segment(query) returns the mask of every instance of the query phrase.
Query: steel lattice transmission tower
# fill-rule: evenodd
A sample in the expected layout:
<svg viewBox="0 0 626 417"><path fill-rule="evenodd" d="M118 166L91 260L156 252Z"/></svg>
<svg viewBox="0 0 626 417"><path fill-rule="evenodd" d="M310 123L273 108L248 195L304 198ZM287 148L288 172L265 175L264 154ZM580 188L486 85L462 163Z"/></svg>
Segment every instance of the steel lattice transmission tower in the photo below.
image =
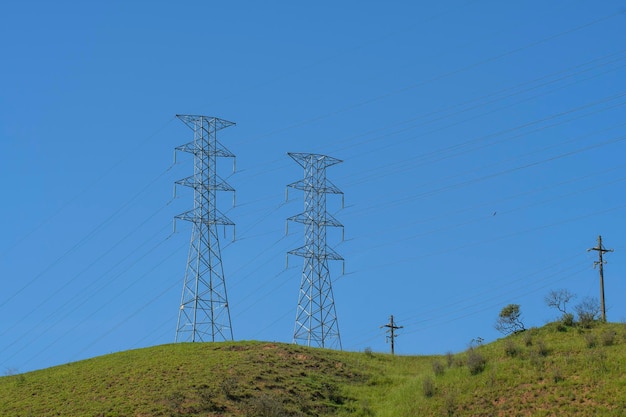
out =
<svg viewBox="0 0 626 417"><path fill-rule="evenodd" d="M304 178L287 186L287 190L293 188L304 191L304 212L286 220L305 224L305 245L287 253L303 257L304 263L299 295L293 339L294 343L326 348L342 348L334 300L328 260L344 261L342 257L327 245L326 230L328 226L344 228L342 224L326 211L327 194L341 194L343 204L343 192L326 178L326 168L343 161L325 155L302 153L288 153L288 155L304 168Z"/></svg>
<svg viewBox="0 0 626 417"><path fill-rule="evenodd" d="M175 182L176 184L194 188L194 208L175 218L192 222L193 228L176 330L176 342L182 341L195 342L223 340L233 340L233 336L217 227L235 224L218 210L216 203L217 191L235 191L232 187L217 175L217 157L236 157L217 140L217 132L236 123L213 117L190 115L177 115L177 117L194 131L194 141L176 148L176 150L193 154L194 175Z"/></svg>

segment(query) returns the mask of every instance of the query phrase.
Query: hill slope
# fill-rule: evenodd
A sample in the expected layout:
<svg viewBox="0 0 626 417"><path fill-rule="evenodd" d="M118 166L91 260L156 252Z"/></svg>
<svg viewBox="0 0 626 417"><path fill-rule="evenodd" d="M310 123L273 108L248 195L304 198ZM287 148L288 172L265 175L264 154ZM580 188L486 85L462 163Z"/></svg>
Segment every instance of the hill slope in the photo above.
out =
<svg viewBox="0 0 626 417"><path fill-rule="evenodd" d="M251 342L185 344L167 345L113 354L30 373L0 378L0 416L256 416L320 416L343 415L396 417L421 415L428 416L622 416L626 414L626 326L618 324L597 325L592 329L581 329L550 324L454 355L419 357L393 357L383 354L340 352L283 344Z"/></svg>

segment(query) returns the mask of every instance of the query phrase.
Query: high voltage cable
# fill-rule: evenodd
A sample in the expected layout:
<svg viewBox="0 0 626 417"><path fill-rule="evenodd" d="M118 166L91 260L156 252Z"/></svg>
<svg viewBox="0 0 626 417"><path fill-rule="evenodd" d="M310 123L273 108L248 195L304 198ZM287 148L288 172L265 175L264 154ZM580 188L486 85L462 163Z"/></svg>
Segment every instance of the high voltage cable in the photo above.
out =
<svg viewBox="0 0 626 417"><path fill-rule="evenodd" d="M266 287L267 283L262 284L256 288L245 297L239 300L239 303L242 303L253 295L257 295L257 299L253 303L249 304L246 308L240 310L236 313L235 318L240 317L244 313L248 311L262 300L267 299L269 295L273 294L277 290L282 287L287 283L292 281L291 277L286 277L289 278L280 282L279 285L273 287L267 292L260 296L259 295L259 291ZM296 266L292 266L292 267L283 269L272 277L270 280L272 282L286 272L291 269L299 268Z"/></svg>
<svg viewBox="0 0 626 417"><path fill-rule="evenodd" d="M152 304L159 299L179 285L179 283L175 282L170 286L162 291L154 297L145 303L128 316L122 321L108 330L108 331L101 335L86 346L82 350L75 354L73 358L75 359L81 355L90 348L110 334L121 327L125 323L143 311L147 307Z"/></svg>
<svg viewBox="0 0 626 417"><path fill-rule="evenodd" d="M494 93L488 94L479 98L470 100L455 106L432 112L397 123L396 125L404 124L430 116L434 115L465 105L501 94L513 89L545 79L568 71L572 69L576 69L604 59L613 57L617 55L623 55L626 50L623 50L616 53L609 54L566 69L544 76L535 79L531 81L519 84L514 87L505 88ZM525 92L583 73L592 69L600 67L623 60L626 57L622 56L606 63L601 64L589 69L582 70L577 73L567 75L539 86L532 87L517 93L512 93L502 97L493 100L487 103L477 104L468 109L463 109L420 124L431 123L435 121L444 119L471 109L473 109ZM262 173L266 173L278 170L287 166L288 164L278 165L279 162L283 161L283 157L264 164L266 166L272 166L273 168L263 170ZM367 142L377 139L384 138L394 134L401 133L415 127L409 127L398 132L390 133L373 138L366 141ZM356 138L370 134L382 130L387 130L390 126L351 137ZM334 148L336 150L346 150L365 142L362 141L357 144L346 147ZM254 178L255 174L250 174L247 178ZM481 115L485 115L494 111L492 110ZM511 107L509 105L502 108ZM472 120L474 117L466 120ZM524 101L530 100L526 98Z"/></svg>
<svg viewBox="0 0 626 417"><path fill-rule="evenodd" d="M291 75L296 74L303 70L313 68L324 62L332 61L340 57L344 58L349 54L354 51L360 50L368 46L379 42L384 39L389 38L394 35L386 35L375 39L377 40L362 43L354 47L345 49L333 55L321 59L311 63L292 70L290 72L274 77L270 80L263 81L245 89L242 91L247 91L255 89L261 86L267 85ZM413 21L410 26L400 30L396 30L395 34L406 32L407 30L412 29L417 25L438 19L440 17L449 14L450 10L458 11L473 3L476 3L476 0L470 0L459 6L455 6L447 11L438 13L430 17L416 21ZM241 94L241 92L233 94L224 98L224 100L229 100Z"/></svg>
<svg viewBox="0 0 626 417"><path fill-rule="evenodd" d="M439 75L426 80L372 98L361 102L344 107L338 110L320 115L313 118L290 125L280 129L269 132L259 137L260 139L307 124L349 111L372 103L413 89L427 84L434 81L438 81L446 78L497 60L505 57L548 42L561 37L587 28L624 14L624 12L620 11L615 13L602 17L547 37L542 39L491 57Z"/></svg>
<svg viewBox="0 0 626 417"><path fill-rule="evenodd" d="M613 106L601 109L545 126L536 129L519 135L498 140L474 146L468 149L462 149L462 147L469 147L469 145L482 141L487 138L526 128L528 125L521 125L511 129L497 132L443 148L395 162L392 164L380 165L368 171L366 176L361 175L359 178L359 172L347 176L350 177L356 177L360 179L349 184L358 184L366 182L369 178L380 178L391 175L421 166L468 154L468 153L514 140L532 133L540 131L567 123L621 106L626 104L622 102ZM356 157L367 155L378 152L390 147L397 146L401 143L430 135L450 128L462 124L466 122L500 110L507 107L511 107L520 102L509 105L460 121L422 133L416 136L410 136L402 140L354 155ZM536 124L555 118L562 116L563 114L550 115L547 119L539 119L529 123ZM434 157L439 154L443 155L436 158L428 159L430 156ZM376 171L385 170L384 174ZM458 148L460 149L456 153L452 153ZM571 110L577 112L580 108ZM404 168L398 168L398 166L404 166ZM451 152L446 155L444 152ZM388 169L391 167L395 169Z"/></svg>
<svg viewBox="0 0 626 417"><path fill-rule="evenodd" d="M36 334L34 341L50 331L65 319L66 319L86 304L91 303L94 295L99 293L114 282L143 259L153 252L159 247L173 236L173 232L171 234L151 248L139 258L120 272L112 279L108 281L103 285L99 287L97 291L89 296L81 297L82 301L78 302L74 299L67 301L38 323L34 328L44 323L48 324L46 329ZM66 312L64 316L54 322L50 322L50 319L57 313L61 311L70 304L73 306L72 310ZM134 280L122 291L114 296L116 297L124 293L127 289L136 284L139 280L147 275L147 273ZM115 265L97 279L91 282L87 288L92 286L107 274L117 267ZM12 343L4 347L3 352L14 345L19 341L24 341L20 339L15 339ZM158 265L162 264L166 260L173 256L174 252L160 261ZM97 312L104 308L109 303L105 303ZM81 323L86 321L85 316ZM93 316L94 312L86 318ZM156 233L161 233L163 228ZM130 256L129 254L122 262ZM33 342L27 342L28 345Z"/></svg>
<svg viewBox="0 0 626 417"><path fill-rule="evenodd" d="M0 309L40 279L55 266L72 253L96 235L99 231L103 229L105 225L111 221L125 209L129 207L141 194L154 184L172 168L171 166L156 177L149 183L108 217L89 232L81 239L69 249L51 263L24 285L5 300L0 303Z"/></svg>
<svg viewBox="0 0 626 417"><path fill-rule="evenodd" d="M521 94L565 79L578 74L570 74L543 84L539 86L530 87L524 90L520 91L496 98L490 101L476 104L470 107L462 108L453 112L448 111L500 94L514 88L508 88L474 99L459 104L434 111L368 132L354 136L351 139L369 135L378 132L383 131L386 133L363 141L358 142L354 145L349 145L338 148L334 148L335 152L344 150L363 145L365 143L392 136L412 130L418 127L444 120L451 117ZM618 69L624 68L624 66L620 66L581 80L578 80L565 86L561 86L550 91L541 93L514 103L491 110L453 124L448 124L444 127L427 132L428 133L434 133L466 122L537 98L571 86L579 82L588 80ZM435 115L446 113L436 118L430 118L416 125L409 126L393 132L386 132L391 127L406 124ZM394 145L386 145L375 149L381 150ZM611 62L622 61L625 57L621 57ZM520 85L531 84L537 80L534 80ZM599 67L607 65L606 63L598 66ZM590 70L585 70L578 73L586 72ZM409 138L414 139L415 135ZM409 140L405 139L402 142Z"/></svg>
<svg viewBox="0 0 626 417"><path fill-rule="evenodd" d="M61 286L56 288L56 290L48 295L46 299L37 303L36 307L29 311L25 316L21 318L20 322L15 322L13 326L0 333L0 336L2 336L16 327L18 324L27 319L38 310L47 302L51 300L62 291L72 284L95 264L107 256L125 240L132 235L139 229L166 207L170 204L168 203L156 211L150 216L111 247L105 251L97 258ZM126 255L126 257L116 263L116 266L119 265L142 247L145 243L137 247L132 251ZM81 291L84 291L96 283L115 267L114 267L94 281L91 281L88 287L86 287ZM149 241L164 230L161 229L147 241Z"/></svg>
<svg viewBox="0 0 626 417"><path fill-rule="evenodd" d="M429 314L449 307L458 305L459 301L455 301L461 297L472 300L488 294L498 290L510 288L512 284L516 284L522 282L527 283L529 278L536 276L539 278L534 281L531 281L531 284L545 279L544 273L550 270L560 266L567 262L580 257L581 253L577 252L575 254L562 258L551 264L529 272L519 273L513 273L500 278L500 284L495 286L491 283L487 290L481 290L481 292L469 294L465 293L454 299L448 298L449 304L439 306L433 309L426 310L425 312L416 313L412 316L402 317L401 320L412 320L415 315L420 315ZM397 315L401 317L407 313L400 312ZM520 278L510 279L515 277L515 275L520 275Z"/></svg>
<svg viewBox="0 0 626 417"><path fill-rule="evenodd" d="M400 198L390 202L385 203L385 206L406 204L418 198L422 198L434 195L442 192L460 188L477 183L522 170L530 168L585 152L605 146L621 142L626 139L626 135L622 135L605 141L574 150L563 153L550 157L497 172L488 174L477 178L443 186L430 191L424 191ZM352 213L359 214L379 208L382 204L377 204Z"/></svg>
<svg viewBox="0 0 626 417"><path fill-rule="evenodd" d="M35 233L54 218L64 211L69 205L77 200L81 197L88 191L93 189L95 184L99 183L117 168L121 164L132 156L151 139L163 130L163 129L176 118L173 117L157 129L138 145L123 157L121 158L108 168L99 176L94 180L89 181L87 186L82 189L75 195L68 200L58 209L53 213L47 217L40 223L20 238L0 255L0 259L7 255L13 249L18 246L29 237ZM4 304L0 304L1 308Z"/></svg>
<svg viewBox="0 0 626 417"><path fill-rule="evenodd" d="M626 180L626 177L622 177L608 182L604 182L599 185L595 185L581 190L577 190L539 202L530 203L524 206L518 207L508 210L499 212L499 214L506 214L521 210L522 209L543 204L574 195L579 194L583 192L596 190L599 188L618 183ZM483 220L485 218L493 217L490 215L488 216L483 216L452 226L449 225L439 229L425 232L401 240L408 240L416 237L434 233L440 231L449 229ZM433 219L430 219L421 221L413 224L425 223ZM458 210L457 212L462 212L468 210ZM618 168L624 168L623 164ZM529 193L525 193L521 195L526 195ZM587 179L588 176L582 177ZM401 227L405 228L406 224ZM572 183L568 181L564 183ZM493 205L493 202L488 205ZM484 207L487 204L483 204ZM378 247L383 245L379 245Z"/></svg>
<svg viewBox="0 0 626 417"><path fill-rule="evenodd" d="M604 59L612 57L616 55L623 55L626 50L623 50L616 53L609 54L599 58L544 76L535 79L515 86L506 88L466 102L405 120L398 123L353 136L347 140L364 136L381 131L385 131L390 127L405 124L434 115L440 114L458 107L471 104L506 92L568 71L572 69L576 69ZM567 75L538 86L531 87L524 90L506 95L492 100L486 103L475 104L474 106L443 115L435 119L431 119L419 124L419 126L443 120L452 116L471 110L529 91L545 86L606 65L621 61L626 57L622 56L606 63L604 63L591 68L582 70L577 73ZM353 145L333 148L335 152L352 148L361 145L365 143L395 135L416 128L416 126L412 126L395 132L386 133L364 141L360 141ZM451 125L428 132L433 133L467 121L472 120L532 99L543 96L548 93L543 93L494 110L492 110ZM263 174L281 169L287 166L287 164L277 165L283 159L277 159L262 165L275 167L274 168L263 170ZM617 69L613 68L613 69L592 77L583 79L583 82ZM576 82L560 88L550 91L552 92L572 85L581 81ZM386 148L393 145L386 145L381 148L377 148L378 150ZM360 154L362 155L374 152L371 150ZM617 67L618 70L625 66ZM248 177L253 179L253 174ZM360 155L356 153L356 158ZM419 136L425 136L424 133ZM455 147L460 145L452 145Z"/></svg>
<svg viewBox="0 0 626 417"><path fill-rule="evenodd" d="M569 74L544 83L539 85L533 86L520 91L512 92L486 102L480 103L481 101L535 83L578 68L583 67L591 63L616 55L624 55L626 49L621 51L603 56L581 64L571 67L518 84L512 87L507 87L494 92L437 110L430 111L426 113L367 132L355 135L346 140L349 140L379 132L386 132L389 128L406 124L443 113L448 112L447 114L436 119L431 119L423 123L428 123L434 120L441 120L448 117L492 103L551 84L600 67L606 66L607 62L588 69L582 70L577 73ZM626 56L623 56L608 63L618 62L624 60ZM335 152L350 148L352 146L344 148L334 148ZM472 107L464 108L460 110L455 109L472 104ZM449 113L454 109L454 113ZM366 142L358 142L361 144Z"/></svg>
<svg viewBox="0 0 626 417"><path fill-rule="evenodd" d="M491 243L531 232L548 229L549 228L562 225L584 219L590 217L605 214L619 210L626 209L626 204L604 209L581 215L538 226L533 227L483 240L470 242L465 244L435 251L398 259L391 262L376 265L368 266L368 271L376 270L401 263L411 262L420 259L431 257L438 254L449 253L464 249L468 247L475 247L487 243Z"/></svg>
<svg viewBox="0 0 626 417"><path fill-rule="evenodd" d="M479 313L485 311L493 309L502 304L501 300L500 302L495 302L485 307L467 314L461 316L457 316L447 320L412 330L405 332L408 334L417 332L443 323L447 323L459 320ZM589 268L582 268L566 276L560 278L556 280L550 282L540 287L533 290L529 290L518 294L518 297L523 297L528 295L533 294L541 290L544 290L555 283L564 281L580 274ZM480 304L476 304L477 307Z"/></svg>
<svg viewBox="0 0 626 417"><path fill-rule="evenodd" d="M174 251L173 251L167 256L163 258L153 267L140 276L115 295L114 297L103 304L98 309L94 310L88 315L83 317L82 320L43 348L35 355L26 361L27 364L61 340L70 333L74 331L95 315L106 308L111 305L111 302L135 285L142 279L150 274L166 261L170 259L181 250L186 247L186 244L180 246ZM154 299L144 304L128 318L131 318L154 301ZM174 284L158 295L155 299L161 297L163 294L172 289L180 283L176 282ZM7 358L4 358L5 363L20 352L16 352L15 354ZM127 321L125 320L116 325L117 328ZM83 304L89 301L87 298L83 303ZM41 337L40 333L35 340ZM166 240L170 238L174 234L171 234Z"/></svg>
<svg viewBox="0 0 626 417"><path fill-rule="evenodd" d="M574 195L589 191L597 191L599 188L626 181L626 176L613 181L591 186L585 189L571 192L563 195L538 202L528 204L524 206L498 212L498 216L501 216L531 207L541 205ZM399 242L407 241L448 230L461 226L463 226L478 222L494 216L491 213L490 215L477 218L458 224L446 226L435 230L431 230L396 240ZM384 246L382 244L376 247Z"/></svg>
<svg viewBox="0 0 626 417"><path fill-rule="evenodd" d="M421 224L428 224L435 220L445 218L449 218L454 215L486 207L494 207L499 205L504 202L516 199L563 186L564 185L571 184L600 175L603 175L616 170L625 168L626 164L622 164L611 168L579 177L533 189L506 197L481 203L473 206L469 206L450 212L442 212L437 215L425 218L406 224L396 226L386 227L385 230L406 229L407 226L413 226ZM540 203L531 203L526 206L518 207L499 213L506 214L528 207L556 200L578 193L578 190L573 192L547 200L545 200ZM626 176L610 182L605 182L599 185L593 187L599 188L626 180ZM374 232L356 236L360 238L374 236L378 236L380 232ZM483 220L488 216L481 216L473 220L478 221ZM594 188L590 187L579 192L585 192ZM443 229L437 231L450 229L454 227L447 227ZM385 246L388 244L383 244L375 247ZM488 218L492 217L491 213Z"/></svg>
<svg viewBox="0 0 626 417"><path fill-rule="evenodd" d="M401 320L409 325L416 325L425 322L436 320L437 319L427 317L443 317L454 314L494 300L501 300L509 294L514 294L516 298L526 295L520 291L540 285L540 287L527 291L535 292L562 280L570 276L569 274L565 277L560 275L576 268L575 274L589 269L587 261L584 259L562 270L556 271L547 275L542 275L537 279L533 281L526 281L527 276L503 284L496 288L492 288L477 294L463 294L468 305L462 301L439 306L422 312L413 314L408 317L402 317ZM559 278L552 281L546 282L555 277ZM504 293L498 293L497 290L504 290ZM447 311L441 315L439 311ZM514 288L512 284L518 284ZM522 283L522 287L518 286ZM476 302L473 300L480 300Z"/></svg>
<svg viewBox="0 0 626 417"><path fill-rule="evenodd" d="M586 117L618 107L623 106L626 102L622 102L614 105L608 108L604 108L561 121L552 125L542 126L530 131L511 137L488 143L473 148L463 150L456 153L449 153L463 147L482 142L486 139L499 136L517 131L574 113L600 104L604 104L620 98L626 97L626 93L619 93L593 102L557 113L512 127L488 134L453 145L428 152L406 160L412 162L411 169L420 166L416 162L424 165L463 155L473 151L505 142L556 126ZM364 182L370 177L380 177L380 174L371 175L368 171L368 176L360 178L360 181L354 181L348 184L352 185ZM439 129L422 134L418 137L426 136L431 133L448 128L444 127ZM403 170L392 170L392 174ZM385 175L391 175L388 171ZM431 159L438 156L438 159ZM412 139L417 138L413 135Z"/></svg>
<svg viewBox="0 0 626 417"><path fill-rule="evenodd" d="M459 304L453 303L423 312L418 315L423 316L429 316L434 318L427 318L417 322L412 322L406 325L407 328L417 324L432 321L436 322L431 325L419 327L416 329L408 329L402 334L411 334L445 323L449 323L492 309L498 305L502 304L502 302L494 303L482 308L460 316L456 315L460 312L473 309L479 306L484 306L485 300L481 298L479 301L465 307L457 309L442 315L436 312L443 310L449 310L448 307L455 306ZM516 296L526 296L537 292L563 280L568 279L581 273L589 268L585 267L565 276L560 276L556 279L552 280L541 286L523 293L515 292ZM366 339L362 339L352 345L356 345L368 342L378 337L377 335ZM489 298L486 301L497 299L501 300L505 295L500 294ZM451 315L455 316L442 322L438 319ZM542 276L536 283L546 279ZM478 296L471 296L470 299L474 300ZM412 320L403 318L401 321ZM556 273L549 276L556 276ZM522 277L520 280L526 278Z"/></svg>

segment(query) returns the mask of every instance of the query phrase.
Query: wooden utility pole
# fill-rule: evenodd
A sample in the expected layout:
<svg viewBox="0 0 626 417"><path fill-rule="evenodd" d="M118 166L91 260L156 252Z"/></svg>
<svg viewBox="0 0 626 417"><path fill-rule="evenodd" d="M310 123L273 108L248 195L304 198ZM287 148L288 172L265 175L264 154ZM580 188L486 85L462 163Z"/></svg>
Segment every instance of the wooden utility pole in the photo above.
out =
<svg viewBox="0 0 626 417"><path fill-rule="evenodd" d="M390 340L391 348L391 354L394 355L394 341L397 336L395 333L395 330L403 328L403 326L396 326L394 322L394 318L392 314L390 317L390 322L387 324L380 327L384 327L388 328L387 332L391 334L387 338L387 340Z"/></svg>
<svg viewBox="0 0 626 417"><path fill-rule="evenodd" d="M597 247L590 248L588 251L594 250L598 252L599 256L599 261L594 262L594 268L599 265L600 287L600 301L601 305L602 321L606 322L605 296L604 292L604 288L603 265L607 262L603 260L603 254L607 252L613 252L613 249L605 249L602 244L602 238L600 234L598 237L598 243Z"/></svg>

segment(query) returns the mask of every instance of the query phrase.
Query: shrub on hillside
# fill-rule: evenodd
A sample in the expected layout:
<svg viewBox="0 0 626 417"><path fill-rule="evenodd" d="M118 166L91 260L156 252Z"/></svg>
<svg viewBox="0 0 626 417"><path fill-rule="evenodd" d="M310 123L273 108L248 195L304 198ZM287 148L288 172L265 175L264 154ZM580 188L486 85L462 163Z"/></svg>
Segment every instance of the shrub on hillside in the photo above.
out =
<svg viewBox="0 0 626 417"><path fill-rule="evenodd" d="M230 400L234 400L238 398L237 392L239 387L239 382L237 376L230 376L225 378L221 381L220 386L222 392L226 398Z"/></svg>
<svg viewBox="0 0 626 417"><path fill-rule="evenodd" d="M578 323L581 327L586 328L592 327L595 322L599 319L600 315L600 305L597 299L593 297L585 297L575 308L578 318Z"/></svg>
<svg viewBox="0 0 626 417"><path fill-rule="evenodd" d="M456 415L458 407L458 402L457 397L459 396L455 393L457 392L452 392L448 391L445 395L444 400L444 405L447 417L452 417Z"/></svg>
<svg viewBox="0 0 626 417"><path fill-rule="evenodd" d="M571 313L564 313L562 317L561 318L561 323L565 325L565 326L572 327L575 323L574 319L574 315Z"/></svg>
<svg viewBox="0 0 626 417"><path fill-rule="evenodd" d="M373 352L371 347L366 347L364 350L364 354L370 358L374 356Z"/></svg>
<svg viewBox="0 0 626 417"><path fill-rule="evenodd" d="M585 341L588 348L592 348L596 346L597 344L597 338L595 334L591 333L585 333L584 336Z"/></svg>
<svg viewBox="0 0 626 417"><path fill-rule="evenodd" d="M563 373L559 367L557 367L553 369L552 376L553 382L557 383L563 381L564 379Z"/></svg>
<svg viewBox="0 0 626 417"><path fill-rule="evenodd" d="M427 376L423 379L422 384L422 391L425 397L429 398L433 396L435 393L435 385L431 377Z"/></svg>
<svg viewBox="0 0 626 417"><path fill-rule="evenodd" d="M340 388L335 384L326 382L322 384L323 395L327 398L333 403L339 405L343 404L345 399L341 393Z"/></svg>
<svg viewBox="0 0 626 417"><path fill-rule="evenodd" d="M433 373L438 376L440 376L444 374L444 366L440 361L436 360L432 362L432 365Z"/></svg>
<svg viewBox="0 0 626 417"><path fill-rule="evenodd" d="M454 362L454 354L453 356L452 352L447 352L446 355L446 359L447 365L449 368L453 366ZM626 331L626 327L625 325L625 329Z"/></svg>
<svg viewBox="0 0 626 417"><path fill-rule="evenodd" d="M537 354L543 357L547 356L549 353L549 351L544 341L540 339L539 339L536 344L536 348Z"/></svg>
<svg viewBox="0 0 626 417"><path fill-rule="evenodd" d="M468 350L467 355L466 364L471 375L476 375L484 371L487 361L485 357L474 349L472 348Z"/></svg>
<svg viewBox="0 0 626 417"><path fill-rule="evenodd" d="M605 330L601 335L601 341L603 346L612 346L615 342L616 333L614 331L610 330Z"/></svg>
<svg viewBox="0 0 626 417"><path fill-rule="evenodd" d="M531 332L527 332L525 333L524 334L523 339L525 346L529 347L532 346L533 342L532 334Z"/></svg>
<svg viewBox="0 0 626 417"><path fill-rule="evenodd" d="M289 417L289 413L285 408L284 403L278 398L272 395L262 394L259 396L250 398L247 402L247 407L248 415L258 417Z"/></svg>
<svg viewBox="0 0 626 417"><path fill-rule="evenodd" d="M513 340L509 339L507 339L504 344L504 350L507 356L513 357L517 356L520 352L520 351L517 345Z"/></svg>

